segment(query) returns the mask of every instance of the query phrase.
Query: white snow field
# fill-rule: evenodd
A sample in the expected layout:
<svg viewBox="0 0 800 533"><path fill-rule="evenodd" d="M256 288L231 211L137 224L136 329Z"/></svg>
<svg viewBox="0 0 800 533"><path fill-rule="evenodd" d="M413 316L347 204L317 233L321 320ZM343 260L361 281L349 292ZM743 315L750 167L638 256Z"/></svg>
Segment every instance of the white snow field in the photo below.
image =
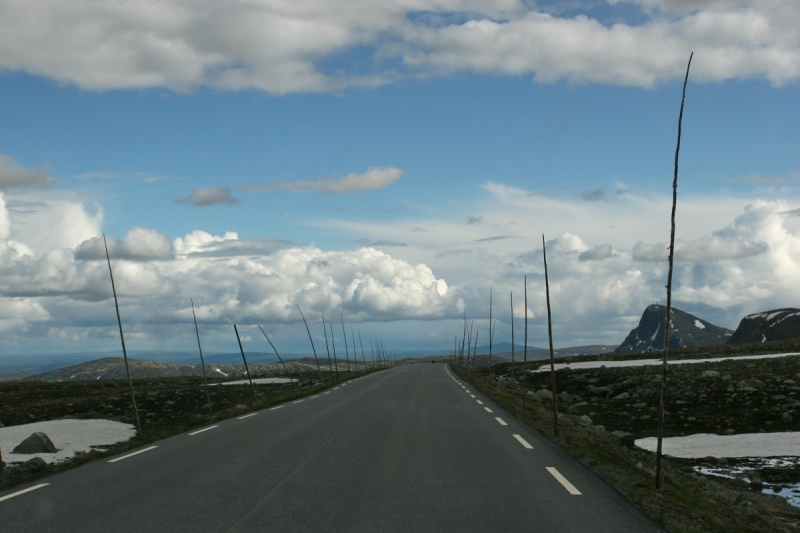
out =
<svg viewBox="0 0 800 533"><path fill-rule="evenodd" d="M777 433L753 433L733 435L697 434L681 437L663 438L663 453L674 457L687 458L701 458L709 456L730 458L739 457L777 457L800 456L800 432L781 432ZM656 451L657 437L648 437L634 441L636 446L651 451Z"/></svg>
<svg viewBox="0 0 800 533"><path fill-rule="evenodd" d="M255 384L274 384L289 383L293 381L299 381L295 379L293 380L286 378L258 378L251 381ZM211 384L209 385L245 385L250 383L248 379L234 381Z"/></svg>
<svg viewBox="0 0 800 533"><path fill-rule="evenodd" d="M555 370L559 370L565 368L570 368L573 370L599 368L604 365L606 368L621 367L654 366L663 364L661 359L643 359L641 360L603 361L591 361L571 363L563 363L555 364ZM747 356L720 357L716 358L696 359L668 360L668 364L687 364L712 363L733 360L753 360L775 358L800 355L800 351L790 353L753 355ZM537 369L529 372L541 372L550 371L550 366L545 364Z"/></svg>
<svg viewBox="0 0 800 533"><path fill-rule="evenodd" d="M24 462L34 457L40 457L48 463L59 463L64 462L75 456L77 452L88 452L94 447L111 445L128 440L136 436L136 430L134 425L103 419L90 419L86 420L68 419L60 419L0 428L0 448L3 460L6 464ZM12 450L34 432L43 432L50 438L58 451L54 453L24 454L13 454Z"/></svg>

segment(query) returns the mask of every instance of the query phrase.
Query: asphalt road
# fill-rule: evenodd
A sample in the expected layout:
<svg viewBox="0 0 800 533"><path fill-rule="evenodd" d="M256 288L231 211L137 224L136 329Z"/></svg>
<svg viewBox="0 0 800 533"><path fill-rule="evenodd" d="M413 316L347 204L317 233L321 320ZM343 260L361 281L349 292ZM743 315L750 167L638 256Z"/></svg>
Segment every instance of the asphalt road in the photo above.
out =
<svg viewBox="0 0 800 533"><path fill-rule="evenodd" d="M22 532L293 532L490 532L494 531L569 532L653 532L661 529L599 477L450 374L445 364L415 364L373 374L312 397L160 441L153 447L91 463L30 485L0 492L0 529L3 533ZM44 482L45 486L4 499Z"/></svg>

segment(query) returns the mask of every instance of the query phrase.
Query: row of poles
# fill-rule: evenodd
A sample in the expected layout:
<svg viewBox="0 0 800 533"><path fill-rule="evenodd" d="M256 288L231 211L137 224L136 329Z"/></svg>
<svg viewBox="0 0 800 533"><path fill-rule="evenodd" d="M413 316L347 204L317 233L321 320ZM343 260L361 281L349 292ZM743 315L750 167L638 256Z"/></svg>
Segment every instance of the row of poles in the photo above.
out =
<svg viewBox="0 0 800 533"><path fill-rule="evenodd" d="M475 332L474 343L472 338L473 323L467 324L466 311L465 311L461 343L456 336L454 345L453 358L458 366L465 369L469 375L471 362L473 366L477 354L477 346L479 331ZM552 319L549 290L549 281L546 254L546 243L544 233L542 236L547 312L552 395L553 399L553 419L554 433L558 437L558 414L556 390L556 377L554 365L554 356L552 326ZM495 383L494 368L492 359L493 353L493 343L495 335L496 323L493 318L493 291L490 287L489 304L489 347L488 362L489 380L493 387ZM528 315L527 276L524 276L524 325L523 372L527 363L528 335ZM515 362L514 307L512 290L510 294L511 350L511 369L512 383L515 382ZM522 399L524 407L526 400L524 393ZM515 391L512 386L512 398ZM473 354L470 358L470 348Z"/></svg>
<svg viewBox="0 0 800 533"><path fill-rule="evenodd" d="M660 490L663 486L662 461L663 453L662 445L664 430L667 378L667 366L669 350L669 338L671 326L671 298L674 258L675 228L679 159L683 115L687 85L693 54L691 53L687 66L683 86L678 123L677 142L674 159L674 172L672 188L672 204L670 224L670 243L669 247L665 328L661 378L657 439L655 479L655 489ZM543 253L547 307L553 420L554 433L558 437L558 417L556 379L554 367L554 357L551 314L545 242L543 234ZM461 345L456 337L453 356L459 366L464 367L464 357L466 345L466 369L469 374L470 360L470 346L472 342L472 323L468 328L465 314ZM492 298L490 289L489 324L489 373L490 383L494 386L494 369L492 363L492 348L495 326L492 320ZM512 361L511 370L513 383L515 357L514 334L513 291L511 297L511 349ZM527 280L525 277L525 331L524 362L527 363ZM476 356L478 332L476 330L472 361ZM525 395L523 394L523 407L525 404ZM512 398L515 391L512 386Z"/></svg>
<svg viewBox="0 0 800 533"><path fill-rule="evenodd" d="M105 234L103 238L111 282L124 360L130 391L133 410L139 437L143 435L127 354L118 301ZM382 342L370 340L372 368L393 366L396 362L396 355L388 351ZM322 313L322 321L325 338L329 372L335 374L335 380L339 381L339 373L333 325L329 325L331 337L329 346L328 335L328 327ZM209 410L209 417L214 418L208 385L206 369L193 299L191 301L192 312L201 364L205 393ZM260 398L256 391L244 351L238 327L235 323L233 326L247 376L256 404L260 403ZM309 326L300 307L296 304L306 329L321 382L325 384L325 379ZM257 326L271 347L298 395L297 380L292 377L288 367L271 340L262 327ZM347 372L351 372L349 349L343 317L340 313L341 326L345 344ZM358 371L357 350L355 340L355 331L351 325L351 334L355 371ZM368 368L365 352L360 330L357 330L364 371ZM333 359L331 359L331 345L333 349Z"/></svg>

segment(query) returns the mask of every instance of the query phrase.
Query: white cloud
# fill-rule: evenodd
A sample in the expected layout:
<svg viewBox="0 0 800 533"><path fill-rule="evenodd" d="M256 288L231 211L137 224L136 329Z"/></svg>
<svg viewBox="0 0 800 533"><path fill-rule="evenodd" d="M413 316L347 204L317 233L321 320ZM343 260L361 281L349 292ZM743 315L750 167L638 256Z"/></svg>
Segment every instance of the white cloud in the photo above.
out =
<svg viewBox="0 0 800 533"><path fill-rule="evenodd" d="M75 260L106 260L106 243L108 247L109 257L116 259L124 259L132 261L143 261L166 260L173 259L174 251L172 244L166 236L155 230L143 228L136 226L127 232L122 242L110 237L105 237L105 244L103 237L94 237L83 242L75 250Z"/></svg>
<svg viewBox="0 0 800 533"><path fill-rule="evenodd" d="M338 194L357 191L373 191L385 188L403 177L404 173L402 169L392 167L382 168L374 167L361 174L351 173L342 178L323 178L315 180L279 181L268 183L247 185L243 189L253 191L271 190L285 192L309 192L331 194Z"/></svg>
<svg viewBox="0 0 800 533"><path fill-rule="evenodd" d="M512 0L489 2L474 0L405 0L375 1L271 0L260 2L213 0L200 3L187 0L137 1L110 3L88 1L30 0L5 4L0 24L0 69L27 72L93 90L164 87L184 92L203 86L226 90L258 89L274 94L333 91L352 86L374 87L413 75L441 76L463 71L504 75L530 75L540 82L549 83L563 79L576 83L601 83L647 87L682 76L690 50L696 51L693 78L706 81L751 77L765 78L778 86L800 78L800 7L795 0L704 1L698 0L635 0L645 9L645 22L605 25L587 15L560 17L537 11L536 4ZM346 57L353 50L371 55L371 68L364 69L364 61L349 63Z"/></svg>
<svg viewBox="0 0 800 533"><path fill-rule="evenodd" d="M579 254L578 259L580 261L598 261L610 258L612 255L612 246L609 244L602 244L594 247Z"/></svg>
<svg viewBox="0 0 800 533"><path fill-rule="evenodd" d="M200 207L215 205L232 205L240 203L237 199L231 195L231 189L227 187L222 187L216 186L212 187L199 188L191 192L187 197L175 199L175 203L188 203L195 206Z"/></svg>

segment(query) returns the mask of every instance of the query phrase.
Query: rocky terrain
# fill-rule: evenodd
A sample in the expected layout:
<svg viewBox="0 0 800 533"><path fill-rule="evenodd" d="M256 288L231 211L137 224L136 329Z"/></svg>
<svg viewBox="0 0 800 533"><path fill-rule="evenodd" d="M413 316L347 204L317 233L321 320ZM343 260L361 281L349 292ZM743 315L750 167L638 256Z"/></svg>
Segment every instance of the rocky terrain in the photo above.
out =
<svg viewBox="0 0 800 533"><path fill-rule="evenodd" d="M800 338L800 309L789 308L775 310L749 315L743 318L735 331L729 340L729 344L758 343L790 339Z"/></svg>
<svg viewBox="0 0 800 533"><path fill-rule="evenodd" d="M688 313L682 311L673 307L671 311L670 350L695 347L721 345L727 343L733 332L725 328L719 327ZM637 327L633 329L622 344L614 350L614 354L638 354L663 351L664 343L664 326L666 319L666 306L653 304L647 307L644 312Z"/></svg>
<svg viewBox="0 0 800 533"><path fill-rule="evenodd" d="M768 532L777 531L800 531L800 510L774 494L785 493L785 487L800 483L800 468L796 461L774 461L717 458L687 459L665 457L665 490L653 491L655 454L632 446L636 438L656 436L661 368L652 366L571 370L567 368L556 372L560 427L558 437L553 432L550 372L532 372L543 363L537 361L526 366L501 363L495 367L495 384L491 383L487 369L455 370L480 390L564 448L612 484L670 531ZM754 361L734 359L726 362L669 366L665 437L705 433L728 435L742 433L800 431L800 355ZM730 347L722 346L701 352L708 357L718 356ZM679 357L689 353L697 358L699 349L679 351ZM603 356L629 359L633 356ZM728 477L707 475L716 472Z"/></svg>

